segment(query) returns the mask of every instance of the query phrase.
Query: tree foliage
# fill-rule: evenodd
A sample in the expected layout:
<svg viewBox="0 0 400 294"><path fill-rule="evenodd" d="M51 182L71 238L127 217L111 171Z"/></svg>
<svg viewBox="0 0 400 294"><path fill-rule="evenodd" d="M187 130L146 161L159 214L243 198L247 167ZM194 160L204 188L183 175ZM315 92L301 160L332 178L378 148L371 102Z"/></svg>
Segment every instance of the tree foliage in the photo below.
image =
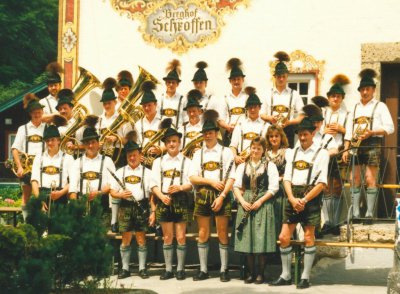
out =
<svg viewBox="0 0 400 294"><path fill-rule="evenodd" d="M0 43L2 48L0 51L0 83L7 87L13 80L19 80L19 83L32 83L35 77L44 71L46 65L57 58L58 9L58 0L20 0L16 1L10 0L0 1Z"/></svg>

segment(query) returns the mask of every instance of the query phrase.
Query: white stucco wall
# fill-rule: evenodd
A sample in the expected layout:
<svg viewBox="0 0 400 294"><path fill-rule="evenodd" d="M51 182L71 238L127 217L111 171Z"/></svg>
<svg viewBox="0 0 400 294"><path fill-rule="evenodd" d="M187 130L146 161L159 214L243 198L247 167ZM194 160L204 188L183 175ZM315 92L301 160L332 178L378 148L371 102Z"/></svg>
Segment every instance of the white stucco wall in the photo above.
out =
<svg viewBox="0 0 400 294"><path fill-rule="evenodd" d="M330 86L329 80L337 73L344 73L349 76L352 82L347 95L346 104L351 105L358 99L357 86L359 81L357 76L361 66L361 44L379 42L400 42L400 1L396 0L340 0L332 1L310 0L287 0L283 1L251 0L248 8L240 8L236 13L225 16L225 25L218 41L200 49L193 49L181 56L174 55L169 49L158 49L145 43L138 31L139 21L129 19L113 10L109 0L98 1L88 0L80 0L79 65L89 69L102 81L109 76L116 76L120 70L127 69L136 74L136 65L141 65L161 80L165 73L165 68L170 59L177 58L182 62L182 83L178 89L180 93L185 93L192 88L191 80L195 69L195 62L202 60L208 61L209 66L207 72L209 78L208 89L219 96L229 90L228 75L225 70L226 61L232 57L238 57L243 61L247 85L255 86L260 94L266 93L272 86L269 71L269 63L276 51L283 50L289 53L298 49L304 51L317 59L325 61L325 71L320 86L320 94L325 94ZM163 90L163 86L159 86L159 90Z"/></svg>

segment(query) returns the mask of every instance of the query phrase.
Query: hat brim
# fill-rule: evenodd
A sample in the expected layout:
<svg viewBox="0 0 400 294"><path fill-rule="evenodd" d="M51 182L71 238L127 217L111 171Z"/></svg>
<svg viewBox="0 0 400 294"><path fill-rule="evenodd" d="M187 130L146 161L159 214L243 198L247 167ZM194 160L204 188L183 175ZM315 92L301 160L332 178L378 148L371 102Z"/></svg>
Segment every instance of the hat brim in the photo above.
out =
<svg viewBox="0 0 400 294"><path fill-rule="evenodd" d="M181 82L181 80L176 78L166 77L163 78L164 81L173 80L179 82Z"/></svg>
<svg viewBox="0 0 400 294"><path fill-rule="evenodd" d="M163 137L161 140L161 141L165 143L166 139L173 136L178 136L181 140L182 136L182 133L178 133L180 132L172 134L171 134Z"/></svg>
<svg viewBox="0 0 400 294"><path fill-rule="evenodd" d="M92 136L88 136L83 138L81 141L84 143L86 142L94 139L99 140L100 136L98 135L94 135Z"/></svg>
<svg viewBox="0 0 400 294"><path fill-rule="evenodd" d="M316 127L305 127L299 126L295 128L295 131L296 135L299 131L306 130L310 131L312 132L316 130Z"/></svg>
<svg viewBox="0 0 400 294"><path fill-rule="evenodd" d="M183 108L183 109L185 112L188 108L195 107L202 109L203 106L199 104L200 105L190 105Z"/></svg>

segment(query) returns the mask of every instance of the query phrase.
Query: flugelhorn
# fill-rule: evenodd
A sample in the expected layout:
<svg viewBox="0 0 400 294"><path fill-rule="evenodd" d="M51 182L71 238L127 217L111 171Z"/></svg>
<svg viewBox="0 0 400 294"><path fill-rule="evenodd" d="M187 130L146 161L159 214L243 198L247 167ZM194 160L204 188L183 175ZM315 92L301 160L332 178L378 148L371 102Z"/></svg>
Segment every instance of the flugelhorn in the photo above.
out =
<svg viewBox="0 0 400 294"><path fill-rule="evenodd" d="M353 131L353 135L350 141L350 148L349 152L351 155L355 155L362 141L361 137L362 137L369 127L370 123L370 121L368 117L361 117L354 121L357 122L357 128Z"/></svg>

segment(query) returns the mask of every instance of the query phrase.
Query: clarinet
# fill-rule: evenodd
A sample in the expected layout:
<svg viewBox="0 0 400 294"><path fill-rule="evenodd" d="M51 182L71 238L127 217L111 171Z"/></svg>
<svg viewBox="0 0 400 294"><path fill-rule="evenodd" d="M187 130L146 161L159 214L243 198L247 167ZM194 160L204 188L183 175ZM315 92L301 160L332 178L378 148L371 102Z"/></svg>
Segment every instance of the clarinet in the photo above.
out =
<svg viewBox="0 0 400 294"><path fill-rule="evenodd" d="M247 224L247 221L252 211L250 210L248 211L246 211L243 216L240 223L239 224L236 229L237 233L242 233L245 225ZM255 191L251 200L251 206L256 201L258 194L258 187Z"/></svg>
<svg viewBox="0 0 400 294"><path fill-rule="evenodd" d="M126 185L117 177L115 173L114 173L108 168L107 168L112 177L115 179L118 184L123 190L127 190L126 187ZM130 200L143 212L145 211L141 206L139 202L132 196L131 198L130 196Z"/></svg>
<svg viewBox="0 0 400 294"><path fill-rule="evenodd" d="M169 186L169 187L173 185L175 177L176 169L177 168L174 168L171 178L171 180ZM173 200L172 202L173 198L172 197L171 198L172 194L168 194L168 198L169 196L171 200L170 206L170 210L172 213L173 204Z"/></svg>

